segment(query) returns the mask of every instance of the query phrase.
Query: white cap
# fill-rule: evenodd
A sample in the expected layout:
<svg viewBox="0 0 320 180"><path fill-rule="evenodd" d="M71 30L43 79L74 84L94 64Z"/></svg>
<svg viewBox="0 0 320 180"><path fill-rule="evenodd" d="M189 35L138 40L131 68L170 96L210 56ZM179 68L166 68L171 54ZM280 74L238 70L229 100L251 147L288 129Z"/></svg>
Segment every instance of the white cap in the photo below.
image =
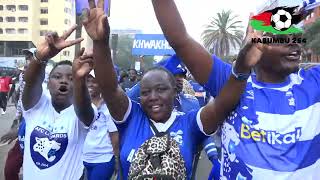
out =
<svg viewBox="0 0 320 180"><path fill-rule="evenodd" d="M24 55L33 54L36 50L36 48L31 48L29 49L23 49L22 51Z"/></svg>
<svg viewBox="0 0 320 180"><path fill-rule="evenodd" d="M21 71L25 70L24 69L24 66L20 66L18 69Z"/></svg>
<svg viewBox="0 0 320 180"><path fill-rule="evenodd" d="M95 74L93 70L90 71L92 72L88 73L94 78L95 78Z"/></svg>

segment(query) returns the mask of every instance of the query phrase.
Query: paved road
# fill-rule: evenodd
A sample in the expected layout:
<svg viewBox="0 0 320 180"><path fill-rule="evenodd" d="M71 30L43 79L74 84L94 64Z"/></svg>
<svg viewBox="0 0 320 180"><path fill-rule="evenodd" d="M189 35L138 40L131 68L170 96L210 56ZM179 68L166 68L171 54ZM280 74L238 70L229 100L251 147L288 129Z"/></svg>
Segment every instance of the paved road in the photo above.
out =
<svg viewBox="0 0 320 180"><path fill-rule="evenodd" d="M15 107L11 105L10 104L5 115L0 115L0 137L6 133L9 129L12 123L15 116L15 111L16 113ZM0 180L4 180L4 175L3 171L6 158L8 150L12 147L13 143L10 145L0 145Z"/></svg>
<svg viewBox="0 0 320 180"><path fill-rule="evenodd" d="M15 107L13 106L9 106L5 115L0 115L0 137L7 132L10 127L15 116ZM198 165L196 179L199 180L205 180L207 179L212 166L211 165L211 164L204 153L202 153L201 158ZM11 145L7 145L1 146L0 144L0 180L4 180L4 176L3 171L6 158L8 150L12 147L12 143Z"/></svg>
<svg viewBox="0 0 320 180"><path fill-rule="evenodd" d="M199 180L207 180L212 167L212 165L210 161L209 161L205 152L202 152L201 157L199 161L199 162L196 173L196 178L194 179Z"/></svg>

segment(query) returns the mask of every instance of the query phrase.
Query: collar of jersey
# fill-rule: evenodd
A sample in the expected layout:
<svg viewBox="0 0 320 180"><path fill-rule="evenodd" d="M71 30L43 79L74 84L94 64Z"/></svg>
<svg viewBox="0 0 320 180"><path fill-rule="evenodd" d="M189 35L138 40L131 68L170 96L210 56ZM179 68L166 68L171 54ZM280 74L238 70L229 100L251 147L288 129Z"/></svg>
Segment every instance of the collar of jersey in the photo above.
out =
<svg viewBox="0 0 320 180"><path fill-rule="evenodd" d="M54 112L55 116L59 116L65 113L66 112L68 112L71 107L73 110L73 104L72 104L68 107L62 110L60 113L56 111L56 110L53 106L51 101L50 104L51 102L51 106Z"/></svg>
<svg viewBox="0 0 320 180"><path fill-rule="evenodd" d="M268 83L259 81L256 79L256 75L251 75L248 81L249 82L251 81L252 83L261 87L272 88L281 88L289 85L291 81L290 76L288 76L284 82L278 83Z"/></svg>
<svg viewBox="0 0 320 180"><path fill-rule="evenodd" d="M160 122L158 123L150 119L151 121L151 123L153 123L159 132L166 132L171 126L174 122L175 118L176 120L177 112L173 111L171 114L170 118L164 123L160 123ZM151 127L150 127L153 133L154 133Z"/></svg>

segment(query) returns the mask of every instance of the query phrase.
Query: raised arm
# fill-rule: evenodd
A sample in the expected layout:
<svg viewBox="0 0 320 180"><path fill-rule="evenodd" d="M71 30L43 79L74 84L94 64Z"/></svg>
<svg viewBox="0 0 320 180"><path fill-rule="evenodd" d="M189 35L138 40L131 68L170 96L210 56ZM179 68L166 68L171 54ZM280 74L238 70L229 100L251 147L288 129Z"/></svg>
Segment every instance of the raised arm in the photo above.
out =
<svg viewBox="0 0 320 180"><path fill-rule="evenodd" d="M72 27L61 36L60 36L55 32L49 33L45 36L45 40L41 41L33 57L31 55L30 63L26 70L24 78L25 80L25 87L23 92L22 101L23 106L25 110L31 109L39 100L42 94L42 84L45 77L45 68L48 60L56 55L65 48L81 42L84 39L80 38L75 40L67 41L66 40L70 35L76 28L77 26L75 25Z"/></svg>
<svg viewBox="0 0 320 180"><path fill-rule="evenodd" d="M129 104L128 98L124 92L118 84L117 80L117 76L113 65L109 43L110 28L108 23L107 16L104 11L104 0L98 0L97 7L94 0L88 0L90 9L86 9L84 12L83 24L87 32L93 41L93 48L94 68L98 84L101 89L102 95L104 99L113 118L117 121L123 120L125 114L128 108Z"/></svg>
<svg viewBox="0 0 320 180"><path fill-rule="evenodd" d="M153 5L156 16L164 34L169 43L176 53L182 60L186 65L191 72L197 82L203 84L207 82L212 69L213 60L209 52L201 45L191 37L188 34L182 19L175 4L174 0L152 0Z"/></svg>
<svg viewBox="0 0 320 180"><path fill-rule="evenodd" d="M78 53L76 57L73 62L73 68L72 66L73 74L73 81L74 89L73 87L74 99L74 106L77 116L86 126L90 126L94 118L94 111L91 105L91 101L90 97L86 83L86 79L88 75L92 69L93 65L93 57L92 53L84 55L83 56L84 51L84 47Z"/></svg>
<svg viewBox="0 0 320 180"><path fill-rule="evenodd" d="M210 101L202 110L200 116L201 122L202 120L203 129L206 134L210 134L214 132L218 127L225 119L231 111L235 108L239 101L242 94L245 89L247 83L247 79L243 80L237 79L235 75L232 75L220 93L216 98L215 101ZM255 44L247 43L241 51L240 51L234 67L233 69L236 74L243 73L249 75L251 68L255 66L260 59L263 53L273 47L271 46L259 44ZM249 37L254 37L258 38L262 35L251 32ZM251 38L248 38L249 43Z"/></svg>

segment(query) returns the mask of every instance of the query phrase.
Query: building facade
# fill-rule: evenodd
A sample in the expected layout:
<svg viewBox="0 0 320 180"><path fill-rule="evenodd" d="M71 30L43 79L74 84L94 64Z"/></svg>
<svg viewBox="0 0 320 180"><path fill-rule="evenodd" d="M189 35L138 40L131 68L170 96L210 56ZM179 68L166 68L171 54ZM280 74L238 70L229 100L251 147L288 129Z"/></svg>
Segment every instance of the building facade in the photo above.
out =
<svg viewBox="0 0 320 180"><path fill-rule="evenodd" d="M48 31L55 31L60 35L74 24L75 24L75 0L22 0L16 1L0 0L0 57L4 58L7 57L18 57L23 56L22 49L25 49L37 46L41 39L43 39L45 35ZM66 60L72 60L75 52L74 47L69 47L62 51L55 57L51 60L57 61ZM74 32L68 39L75 39L75 34Z"/></svg>

